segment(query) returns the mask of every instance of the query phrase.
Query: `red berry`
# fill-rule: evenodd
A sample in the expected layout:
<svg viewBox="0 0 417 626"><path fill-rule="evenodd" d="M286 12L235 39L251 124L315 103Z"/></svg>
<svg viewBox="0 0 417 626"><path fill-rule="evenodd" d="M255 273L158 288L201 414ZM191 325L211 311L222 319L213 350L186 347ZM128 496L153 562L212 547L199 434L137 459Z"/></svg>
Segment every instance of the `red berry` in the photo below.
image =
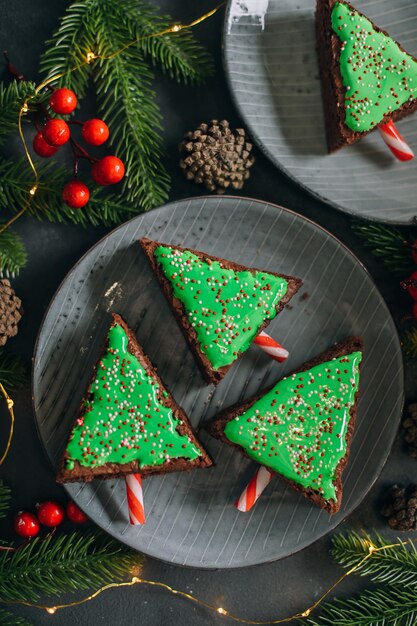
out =
<svg viewBox="0 0 417 626"><path fill-rule="evenodd" d="M49 103L51 110L58 114L64 115L72 113L76 109L77 103L77 99L76 95L72 90L65 88L61 88L54 91L50 98Z"/></svg>
<svg viewBox="0 0 417 626"><path fill-rule="evenodd" d="M43 136L46 142L52 146L60 146L65 144L69 140L70 136L70 130L68 124L64 120L58 119L49 119L46 123L43 129Z"/></svg>
<svg viewBox="0 0 417 626"><path fill-rule="evenodd" d="M90 197L90 193L88 188L83 182L76 180L72 180L65 185L63 189L62 196L63 201L71 208L75 209L84 207L88 202Z"/></svg>
<svg viewBox="0 0 417 626"><path fill-rule="evenodd" d="M125 171L123 162L118 158L114 156L106 156L99 161L93 164L92 169L92 176L95 182L101 185L105 186L117 183L123 178Z"/></svg>
<svg viewBox="0 0 417 626"><path fill-rule="evenodd" d="M82 131L82 136L85 142L91 145L97 146L101 145L106 142L109 136L109 129L103 120L97 119L90 119L83 124Z"/></svg>
<svg viewBox="0 0 417 626"><path fill-rule="evenodd" d="M65 512L63 507L59 504L53 501L46 501L37 506L37 516L40 523L46 526L51 527L55 527L59 525L63 522L65 516Z"/></svg>
<svg viewBox="0 0 417 626"><path fill-rule="evenodd" d="M415 301L417 301L417 271L416 271L411 274L411 275L408 280L404 282L404 286L406 287L407 291L411 298Z"/></svg>
<svg viewBox="0 0 417 626"><path fill-rule="evenodd" d="M40 530L40 526L36 517L33 513L27 512L22 511L17 514L14 519L14 532L21 537L33 537L37 535Z"/></svg>
<svg viewBox="0 0 417 626"><path fill-rule="evenodd" d="M80 524L84 523L88 521L88 517L84 513L74 502L70 501L67 505L66 509L66 513L69 520L76 524Z"/></svg>
<svg viewBox="0 0 417 626"><path fill-rule="evenodd" d="M33 148L36 153L41 157L48 158L52 156L57 152L58 148L47 143L44 138L42 133L38 132L34 137L33 142Z"/></svg>

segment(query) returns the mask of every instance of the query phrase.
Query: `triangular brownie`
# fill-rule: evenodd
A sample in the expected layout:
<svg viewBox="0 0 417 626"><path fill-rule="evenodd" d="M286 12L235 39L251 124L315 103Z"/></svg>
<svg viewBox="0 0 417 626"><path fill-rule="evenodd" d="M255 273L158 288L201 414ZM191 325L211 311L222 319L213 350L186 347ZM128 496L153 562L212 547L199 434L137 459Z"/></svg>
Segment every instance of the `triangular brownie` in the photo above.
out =
<svg viewBox="0 0 417 626"><path fill-rule="evenodd" d="M119 315L113 314L104 350L95 368L94 373L74 424L62 459L57 482L89 481L95 478L114 478L138 472L143 476L210 466L212 461L197 439L185 414L166 389L147 356L137 341L133 332Z"/></svg>
<svg viewBox="0 0 417 626"><path fill-rule="evenodd" d="M230 408L218 416L209 426L210 434L230 445L238 447L245 455L275 472L295 489L332 514L339 510L343 492L341 476L348 459L355 421L359 391L360 366L362 358L363 342L359 337L353 337L341 342L279 381L275 385L243 403Z"/></svg>
<svg viewBox="0 0 417 626"><path fill-rule="evenodd" d="M329 153L354 143L378 126L391 120L395 121L417 110L417 59L406 53L404 49L384 31L348 3L335 0L317 0L316 21L317 43Z"/></svg>
<svg viewBox="0 0 417 626"><path fill-rule="evenodd" d="M290 276L257 270L195 250L160 243L143 237L140 243L160 283L161 288L167 299L207 381L216 384L222 379L235 360L249 348L257 334L283 309L302 284L302 280Z"/></svg>

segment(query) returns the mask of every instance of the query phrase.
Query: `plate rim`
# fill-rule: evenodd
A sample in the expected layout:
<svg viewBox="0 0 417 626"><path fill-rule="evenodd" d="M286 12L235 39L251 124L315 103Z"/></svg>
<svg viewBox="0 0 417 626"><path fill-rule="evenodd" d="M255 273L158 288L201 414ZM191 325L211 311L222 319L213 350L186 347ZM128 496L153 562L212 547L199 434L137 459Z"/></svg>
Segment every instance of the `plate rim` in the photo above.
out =
<svg viewBox="0 0 417 626"><path fill-rule="evenodd" d="M396 422L400 421L405 401L405 374L404 361L399 334L393 317L386 302L368 269L349 247L324 227L305 216L289 208L264 200L244 196L227 194L219 196L211 195L192 196L170 201L147 212L143 212L120 224L101 237L76 261L60 282L46 308L37 332L32 356L30 389L32 410L39 442L55 477L56 469L41 435L38 417L35 405L35 391L34 384L35 364L39 346L41 333L52 306L64 284L71 275L91 252L116 232L135 220L144 216L148 213L155 213L181 203L196 201L203 202L210 199L217 199L220 203L223 198L231 200L244 201L271 207L305 221L313 227L333 239L335 243L340 245L345 251L362 269L379 296L386 313L392 324L397 345L399 351L401 368L400 376L401 388L398 415ZM313 545L317 542L336 530L362 503L380 476L391 453L396 436L395 431L386 453L382 458L381 467L363 493L361 498L352 509L333 526L327 529L309 542L283 556L273 557L254 563L235 565L198 565L181 563L164 558L158 554L153 553L149 547L142 551L128 541L126 536L112 532L112 524L106 527L93 519L92 520L101 530L125 545L152 558L171 565L193 569L216 570L229 570L254 567L275 562L291 556ZM73 483L62 484L70 498L74 498L71 492ZM82 505L78 504L88 517L88 512Z"/></svg>
<svg viewBox="0 0 417 626"><path fill-rule="evenodd" d="M384 218L380 220L368 215L361 215L348 208L342 206L336 202L332 201L309 187L287 169L262 141L249 117L239 101L232 84L231 73L229 66L227 44L227 39L231 34L227 32L228 28L228 20L230 13L233 0L227 0L222 32L222 64L228 88L234 105L250 131L250 138L265 157L289 180L316 200L322 202L327 206L353 218L372 223L379 223L394 226L411 226L417 222L417 205L415 211L416 215L407 220L400 221ZM294 11L298 10L294 7Z"/></svg>

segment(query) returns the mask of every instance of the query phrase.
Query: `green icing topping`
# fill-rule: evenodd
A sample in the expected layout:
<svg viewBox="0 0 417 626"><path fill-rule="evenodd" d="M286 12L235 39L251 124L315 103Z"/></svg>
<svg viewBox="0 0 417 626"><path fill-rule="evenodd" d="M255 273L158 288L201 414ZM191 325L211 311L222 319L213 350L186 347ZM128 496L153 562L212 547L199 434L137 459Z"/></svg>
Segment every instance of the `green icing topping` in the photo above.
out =
<svg viewBox="0 0 417 626"><path fill-rule="evenodd" d="M241 446L250 457L304 488L309 488L318 492L325 500L336 499L335 477L337 465L345 455L347 447L346 440L351 408L354 404L359 384L359 367L362 357L361 352L355 352L318 365L306 371L284 378L246 411L228 422L224 430L225 436L232 442Z"/></svg>
<svg viewBox="0 0 417 626"><path fill-rule="evenodd" d="M341 41L340 66L342 80L346 90L345 100L346 114L345 123L352 131L363 132L371 130L381 122L385 115L389 115L410 100L417 97L417 62L409 55L401 50L395 41L381 32L377 32L369 20L344 3L335 3L331 16L332 28Z"/></svg>
<svg viewBox="0 0 417 626"><path fill-rule="evenodd" d="M193 253L161 245L157 247L154 254L164 274L171 284L174 297L181 301L189 321L197 335L201 351L206 355L215 371L230 364L238 357L239 353L247 350L258 333L260 327L265 320L272 320L277 314L276 307L288 290L288 280L265 272L255 271L236 271L224 268L220 262L201 259Z"/></svg>
<svg viewBox="0 0 417 626"><path fill-rule="evenodd" d="M161 465L169 460L178 458L195 459L201 456L201 451L189 438L178 433L177 426L181 423L173 414L172 409L161 403L161 398L164 394L155 378L139 362L137 358L128 351L128 338L123 328L119 325L114 325L109 330L106 350L97 366L95 378L88 390L88 399L85 404L85 412L77 420L68 444L66 468L70 470L74 469L74 461L78 461L81 465L92 468L109 463L117 463L122 464L137 460L140 467Z"/></svg>

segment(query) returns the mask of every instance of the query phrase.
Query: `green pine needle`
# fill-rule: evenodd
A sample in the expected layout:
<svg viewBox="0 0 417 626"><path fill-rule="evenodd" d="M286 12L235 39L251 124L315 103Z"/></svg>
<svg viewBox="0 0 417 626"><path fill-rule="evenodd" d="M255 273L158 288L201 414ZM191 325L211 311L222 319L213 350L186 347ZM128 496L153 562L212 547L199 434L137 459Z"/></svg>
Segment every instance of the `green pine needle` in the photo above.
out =
<svg viewBox="0 0 417 626"><path fill-rule="evenodd" d="M101 56L109 56L143 35L159 32L174 22L171 17L159 15L154 7L140 0L127 0L122 3L116 3L112 0L80 0L69 7L58 29L47 43L47 50L41 60L41 70L48 77L59 74L65 74L55 83L74 89L80 99L85 93L90 75L94 75L100 114L111 127L111 140L117 155L125 162L126 174L123 188L128 200L146 210L164 202L167 198L170 184L169 177L162 162L164 152L161 134L162 128L161 117L151 85L153 76L149 66L156 65L178 81L196 83L202 82L213 70L209 55L196 42L193 33L185 30L178 33L143 40L125 49L123 53L112 58L100 59L71 74L70 69L84 61L88 49Z"/></svg>
<svg viewBox="0 0 417 626"><path fill-rule="evenodd" d="M413 360L417 359L417 328L414 328L407 331L402 335L401 339L401 343L403 351L404 357L408 360Z"/></svg>
<svg viewBox="0 0 417 626"><path fill-rule="evenodd" d="M25 383L27 379L27 369L23 362L19 356L13 356L5 355L2 349L0 349L0 381L8 392L17 389Z"/></svg>
<svg viewBox="0 0 417 626"><path fill-rule="evenodd" d="M3 480L0 480L0 518L4 518L7 514L9 510L9 508L11 497L11 491L8 486L4 484Z"/></svg>
<svg viewBox="0 0 417 626"><path fill-rule="evenodd" d="M8 611L4 609L0 608L0 626L32 626L28 621L23 618L13 614Z"/></svg>
<svg viewBox="0 0 417 626"><path fill-rule="evenodd" d="M36 164L40 177L38 190L28 206L27 213L37 219L63 223L71 222L82 226L103 224L108 225L118 224L135 215L139 212L137 206L129 203L116 194L105 194L102 189L97 187L93 190L88 204L85 209L78 210L70 209L62 200L62 189L68 178L68 174L65 168L37 162ZM33 186L33 175L24 160L16 161L9 159L2 159L0 163L0 209L18 211L22 206L26 206L29 196L28 190Z"/></svg>
<svg viewBox="0 0 417 626"><path fill-rule="evenodd" d="M27 259L25 247L21 238L12 230L8 229L0 233L0 275L9 277L9 276L13 277L19 274L20 270L26 265Z"/></svg>
<svg viewBox="0 0 417 626"><path fill-rule="evenodd" d="M354 220L352 223L352 230L362 239L365 246L368 247L375 256L381 259L385 266L394 273L402 277L406 276L413 270L413 263L411 255L411 247L407 246L405 242L412 243L413 239L410 235L410 231L377 223L371 223Z"/></svg>
<svg viewBox="0 0 417 626"><path fill-rule="evenodd" d="M19 82L13 81L6 86L0 82L0 144L4 143L8 135L18 130L18 117L19 111L25 99L29 96L35 94L35 83L23 81Z"/></svg>
<svg viewBox="0 0 417 626"><path fill-rule="evenodd" d="M50 535L47 539L37 538L15 551L0 551L0 602L4 603L22 601L36 602L41 595L55 596L64 593L97 588L108 583L123 580L140 561L140 557L135 553L121 544L97 532L83 533L76 532L55 537Z"/></svg>

